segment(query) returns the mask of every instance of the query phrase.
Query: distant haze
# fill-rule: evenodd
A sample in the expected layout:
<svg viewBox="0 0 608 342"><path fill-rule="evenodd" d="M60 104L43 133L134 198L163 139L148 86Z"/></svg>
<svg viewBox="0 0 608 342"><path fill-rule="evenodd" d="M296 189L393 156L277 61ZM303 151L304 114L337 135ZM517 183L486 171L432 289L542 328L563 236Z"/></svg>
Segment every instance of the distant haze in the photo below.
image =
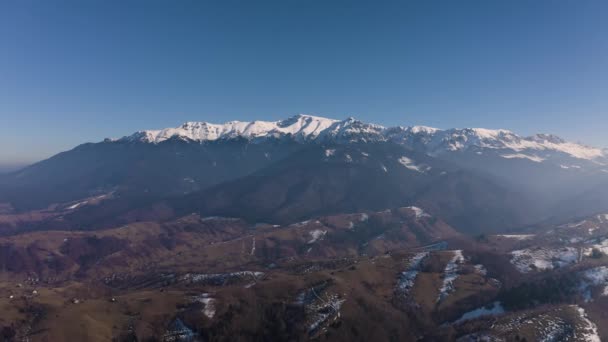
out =
<svg viewBox="0 0 608 342"><path fill-rule="evenodd" d="M0 174L8 173L14 171L16 171L28 165L26 164L0 164Z"/></svg>

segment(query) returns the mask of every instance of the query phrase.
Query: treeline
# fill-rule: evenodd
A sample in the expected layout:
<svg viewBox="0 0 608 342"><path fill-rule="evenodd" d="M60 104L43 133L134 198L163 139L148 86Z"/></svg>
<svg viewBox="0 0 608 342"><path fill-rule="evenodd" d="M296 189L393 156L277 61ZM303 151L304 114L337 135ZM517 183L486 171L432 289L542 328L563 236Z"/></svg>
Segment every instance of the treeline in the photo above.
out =
<svg viewBox="0 0 608 342"><path fill-rule="evenodd" d="M575 299L579 282L575 273L564 273L566 274L552 275L548 276L536 281L523 283L517 286L504 291L499 295L499 299L505 308L509 310L516 310L532 308L540 304L557 304L571 301Z"/></svg>

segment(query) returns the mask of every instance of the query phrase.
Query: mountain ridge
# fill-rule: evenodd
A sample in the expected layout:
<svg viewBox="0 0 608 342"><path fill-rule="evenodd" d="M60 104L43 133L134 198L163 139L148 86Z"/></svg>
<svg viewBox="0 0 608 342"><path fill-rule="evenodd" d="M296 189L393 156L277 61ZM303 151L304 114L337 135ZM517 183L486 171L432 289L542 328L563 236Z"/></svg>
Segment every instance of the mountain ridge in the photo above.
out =
<svg viewBox="0 0 608 342"><path fill-rule="evenodd" d="M386 207L424 203L427 209L447 218L454 226L473 227L479 232L484 226L507 227L544 220L555 215L580 216L608 207L608 201L599 196L593 206L579 207L580 199L598 189L599 193L608 186L608 154L603 150L569 142L554 135L519 136L508 130L471 129L438 129L424 126L388 127L366 123L350 118L341 121L314 116L299 115L280 121L230 122L224 125L190 122L180 127L154 131L142 131L124 138L85 144L23 169L0 177L0 203L18 213L47 208L69 208L100 196L112 195L101 206L87 205L75 208L74 227L78 227L93 216L97 222L167 199L185 197L195 200L175 204L173 209L201 210L210 215L248 213L255 219L301 220L312 215L340 213L345 211L377 209L384 202ZM489 221L482 217L498 215L479 211L491 201L495 212L512 212L501 222ZM261 209L238 201L240 197L251 198L249 202L269 208L270 212L258 217ZM217 199L211 203L197 201L205 197ZM155 207L145 213L163 212ZM462 221L473 217L477 222ZM351 189L364 189L355 194Z"/></svg>
<svg viewBox="0 0 608 342"><path fill-rule="evenodd" d="M276 121L230 121L223 124L216 124L205 122L187 122L179 127L156 130L143 130L122 138L108 141L117 142L141 142L157 144L172 139L200 142L237 139L242 138L253 142L271 138L290 138L297 142L327 142L338 143L391 141L408 146L424 146L428 154L435 154L447 151L459 151L483 148L498 150L511 150L516 152L529 151L539 151L540 153L557 152L579 159L589 160L601 165L608 165L608 150L572 142L551 134L537 134L530 136L521 136L509 130L501 129L471 128L459 128L441 129L424 126L399 126L387 127L358 120L352 117L342 120L338 120L303 114L298 114L287 119ZM533 155L510 154L504 158L523 158L539 162L546 158Z"/></svg>

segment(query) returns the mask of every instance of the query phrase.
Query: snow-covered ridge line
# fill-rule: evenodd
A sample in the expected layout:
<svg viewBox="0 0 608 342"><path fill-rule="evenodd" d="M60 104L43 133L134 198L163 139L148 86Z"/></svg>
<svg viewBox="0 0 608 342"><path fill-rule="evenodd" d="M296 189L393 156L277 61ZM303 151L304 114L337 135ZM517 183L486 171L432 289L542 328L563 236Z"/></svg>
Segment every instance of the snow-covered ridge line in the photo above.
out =
<svg viewBox="0 0 608 342"><path fill-rule="evenodd" d="M453 256L450 260L445 267L444 272L443 284L440 290L439 295L437 299L437 303L441 302L451 293L455 291L454 283L458 276L459 265L465 261L464 256L461 249L452 251Z"/></svg>
<svg viewBox="0 0 608 342"><path fill-rule="evenodd" d="M338 120L309 115L297 115L284 120L274 121L254 121L250 122L232 121L221 124L215 124L204 122L188 122L179 127L156 130L141 131L116 141L137 141L151 143L159 143L171 139L177 139L201 142L242 138L250 140L288 137L299 142L310 141L365 142L390 141L409 146L424 146L425 152L431 154L480 148L514 151L505 155L506 158L526 158L540 163L544 158L531 154L519 153L528 151L547 152L556 151L576 158L591 160L608 157L608 151L566 141L553 135L539 134L528 137L521 137L508 130L494 130L479 128L450 129L444 130L422 126L402 127L384 127L379 125L361 122L353 118Z"/></svg>
<svg viewBox="0 0 608 342"><path fill-rule="evenodd" d="M121 140L139 140L154 143L158 143L175 137L188 139L195 141L209 141L241 137L246 138L271 137L277 137L290 134L294 136L309 137L314 137L338 122L337 120L305 115L299 115L285 120L271 122L269 121L255 121L251 122L233 121L227 122L223 124L215 124L204 122L188 122L177 128L168 128L160 130L151 130L138 132Z"/></svg>

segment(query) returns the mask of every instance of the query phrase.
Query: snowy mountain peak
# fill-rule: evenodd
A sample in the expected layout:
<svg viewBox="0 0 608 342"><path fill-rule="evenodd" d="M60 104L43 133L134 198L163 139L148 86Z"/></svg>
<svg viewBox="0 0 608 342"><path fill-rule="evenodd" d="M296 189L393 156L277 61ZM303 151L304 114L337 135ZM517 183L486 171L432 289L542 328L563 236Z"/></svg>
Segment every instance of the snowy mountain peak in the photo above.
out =
<svg viewBox="0 0 608 342"><path fill-rule="evenodd" d="M495 130L482 128L472 128L469 130L479 137L483 139L494 139L501 138L514 135L514 133L508 130L500 129Z"/></svg>
<svg viewBox="0 0 608 342"><path fill-rule="evenodd" d="M412 133L417 134L423 133L428 134L432 134L436 133L441 130L436 128L425 126L411 126L413 127L409 127L409 129Z"/></svg>
<svg viewBox="0 0 608 342"><path fill-rule="evenodd" d="M266 137L278 137L287 135L291 135L299 139L306 139L317 136L338 121L335 120L300 114L281 121L255 121L251 122L235 121L230 121L223 124L214 124L206 122L188 122L176 128L168 128L161 130L157 130L141 131L122 139L128 141L139 141L153 143L159 143L174 138L185 140L200 141L211 141L223 139L230 139L240 137L248 139L252 139Z"/></svg>
<svg viewBox="0 0 608 342"><path fill-rule="evenodd" d="M567 143L565 140L555 135L549 134L537 134L535 135L530 137L530 141L531 140L539 142L548 142L554 144L562 144Z"/></svg>
<svg viewBox="0 0 608 342"><path fill-rule="evenodd" d="M530 160L541 161L547 159L537 155L556 153L579 159L607 161L608 153L604 150L566 141L557 136L546 134L539 134L529 137L522 137L508 130L500 129L471 128L443 130L426 126L396 127L385 127L360 121L352 117L340 121L306 114L299 114L283 120L275 121L230 121L223 124L215 124L204 122L187 122L179 127L137 132L118 141L136 141L150 143L159 143L171 139L200 142L241 138L252 140L271 138L288 138L300 142L312 141L345 143L354 142L372 142L389 141L405 145L414 149L421 149L426 153L434 155L449 152L488 149L504 152L509 156L523 156Z"/></svg>

